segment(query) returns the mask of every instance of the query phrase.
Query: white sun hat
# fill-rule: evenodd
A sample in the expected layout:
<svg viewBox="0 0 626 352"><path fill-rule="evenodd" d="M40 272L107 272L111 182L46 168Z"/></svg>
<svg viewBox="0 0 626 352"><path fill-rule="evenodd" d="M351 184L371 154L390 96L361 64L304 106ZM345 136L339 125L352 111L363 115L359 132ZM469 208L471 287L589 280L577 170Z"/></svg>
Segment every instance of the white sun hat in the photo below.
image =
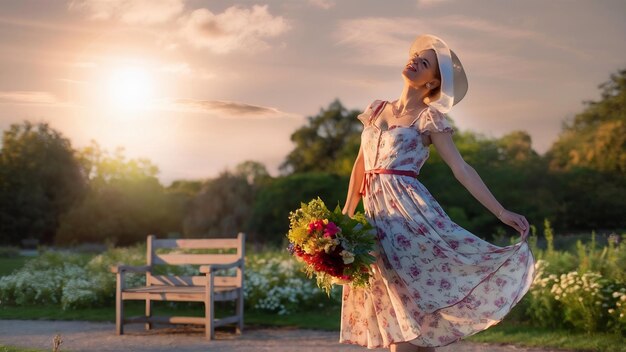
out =
<svg viewBox="0 0 626 352"><path fill-rule="evenodd" d="M426 33L417 37L411 46L409 52L410 57L425 50L432 49L435 51L441 77L440 92L433 99L425 98L425 103L443 113L446 113L464 97L468 89L468 83L466 75L462 65L458 57L441 38Z"/></svg>

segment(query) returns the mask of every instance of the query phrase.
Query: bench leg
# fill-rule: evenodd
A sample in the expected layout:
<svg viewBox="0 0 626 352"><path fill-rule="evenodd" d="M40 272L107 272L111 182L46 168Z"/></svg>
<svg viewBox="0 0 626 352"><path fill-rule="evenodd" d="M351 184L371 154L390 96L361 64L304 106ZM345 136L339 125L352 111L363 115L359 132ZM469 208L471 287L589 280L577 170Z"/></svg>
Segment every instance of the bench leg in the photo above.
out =
<svg viewBox="0 0 626 352"><path fill-rule="evenodd" d="M123 334L123 303L121 289L121 281L120 274L118 274L116 292L116 332L118 336Z"/></svg>
<svg viewBox="0 0 626 352"><path fill-rule="evenodd" d="M214 298L213 293L214 287L213 274L208 272L207 277L207 281L205 291L205 335L208 340L214 339Z"/></svg>
<svg viewBox="0 0 626 352"><path fill-rule="evenodd" d="M146 318L150 318L152 315L152 302L150 299L146 299L146 301L145 314ZM145 325L145 329L148 331L152 329L152 324L151 322L147 322Z"/></svg>
<svg viewBox="0 0 626 352"><path fill-rule="evenodd" d="M239 289L239 291L236 303L236 315L237 315L239 320L238 320L236 329L236 333L238 334L242 334L243 330L243 322L244 308L244 304L243 289Z"/></svg>
<svg viewBox="0 0 626 352"><path fill-rule="evenodd" d="M211 301L207 300L206 302L205 300L205 335L208 340L214 339L214 327L213 325L214 319L212 299Z"/></svg>

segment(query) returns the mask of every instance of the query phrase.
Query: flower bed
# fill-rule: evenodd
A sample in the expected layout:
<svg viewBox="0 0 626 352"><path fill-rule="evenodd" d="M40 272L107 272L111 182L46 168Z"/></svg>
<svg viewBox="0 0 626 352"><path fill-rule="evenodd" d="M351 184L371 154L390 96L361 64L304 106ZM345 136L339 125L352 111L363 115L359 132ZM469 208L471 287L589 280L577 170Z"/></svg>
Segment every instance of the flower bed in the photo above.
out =
<svg viewBox="0 0 626 352"><path fill-rule="evenodd" d="M593 233L590 245L578 244L576 253L556 251L550 244L551 235L547 234L548 244L546 249L536 248L536 235L533 227L533 234L528 238L536 259L536 276L530 291L507 319L527 321L534 325L590 332L599 331L626 334L626 285L624 281L626 262L626 234L601 248L596 248ZM115 276L109 272L110 266L119 263L141 265L145 263L145 246L111 249L97 256L65 252L48 252L27 262L24 267L8 276L0 277L0 305L51 305L69 309L88 307L112 307L114 303L115 287ZM317 286L315 281L307 278L300 265L286 250L273 250L260 253L249 253L246 257L245 282L245 304L247 310L258 310L285 315L307 310L311 311L340 306L341 288L332 289L330 299ZM197 267L193 266L170 267L170 274L183 275L198 275ZM142 285L146 279L144 275L128 273L128 285Z"/></svg>
<svg viewBox="0 0 626 352"><path fill-rule="evenodd" d="M110 266L120 263L131 265L143 265L145 261L145 248L137 247L111 249L102 254L94 256L69 252L47 252L29 262L23 267L12 274L0 278L0 305L57 305L64 309L74 309L88 307L104 307L114 305L115 287L115 275L109 271ZM270 251L260 254L249 254L246 258L245 280L244 291L246 308L263 310L280 314L288 314L301 309L311 309L339 303L340 290L334 290L330 299L318 289L313 281L309 279L301 272L297 263L287 252ZM167 267L167 274L182 275L200 275L196 266ZM145 275L128 273L126 282L129 287L145 285Z"/></svg>

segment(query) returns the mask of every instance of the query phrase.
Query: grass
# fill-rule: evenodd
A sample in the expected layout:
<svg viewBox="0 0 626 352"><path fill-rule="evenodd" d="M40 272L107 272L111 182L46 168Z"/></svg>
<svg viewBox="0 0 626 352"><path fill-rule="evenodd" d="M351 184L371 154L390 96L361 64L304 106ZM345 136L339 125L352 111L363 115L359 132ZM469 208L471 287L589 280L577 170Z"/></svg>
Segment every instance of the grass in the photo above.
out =
<svg viewBox="0 0 626 352"><path fill-rule="evenodd" d="M45 350L26 348L17 347L13 346L9 346L0 344L0 352L42 352Z"/></svg>
<svg viewBox="0 0 626 352"><path fill-rule="evenodd" d="M561 349L581 351L626 352L626 338L614 334L598 333L589 334L578 332L574 332L558 329L541 328L519 323L504 321L467 339L470 341L496 344L501 343L512 344L529 347L557 348Z"/></svg>
<svg viewBox="0 0 626 352"><path fill-rule="evenodd" d="M245 312L245 323L249 326L269 326L292 327L326 330L339 330L340 311L338 307L331 307L323 311L303 312L297 314L282 316L276 314L249 310ZM31 320L80 320L102 322L115 322L115 310L113 306L109 308L90 308L74 310L63 310L57 307L43 306L14 307L6 306L0 308L0 319ZM185 303L183 307L171 307L163 302L153 302L153 315L204 316L204 304ZM125 317L144 315L144 304L140 302L124 302ZM232 314L235 308L221 305L216 308L216 318Z"/></svg>
<svg viewBox="0 0 626 352"><path fill-rule="evenodd" d="M10 274L14 271L22 267L26 262L32 258L28 257L18 256L19 257L5 258L0 256L0 276L5 276Z"/></svg>

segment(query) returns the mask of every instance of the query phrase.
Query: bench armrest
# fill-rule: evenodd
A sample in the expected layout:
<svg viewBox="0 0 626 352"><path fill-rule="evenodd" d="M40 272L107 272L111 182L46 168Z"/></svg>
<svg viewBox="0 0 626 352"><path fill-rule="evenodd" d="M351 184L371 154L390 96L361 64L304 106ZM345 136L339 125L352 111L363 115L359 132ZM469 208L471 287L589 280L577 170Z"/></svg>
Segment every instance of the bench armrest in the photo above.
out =
<svg viewBox="0 0 626 352"><path fill-rule="evenodd" d="M110 268L111 272L114 273L128 272L141 273L150 272L151 270L151 266L137 266L119 265L115 265Z"/></svg>
<svg viewBox="0 0 626 352"><path fill-rule="evenodd" d="M231 268L237 267L241 267L242 261L241 259L234 262L225 264L217 264L203 265L199 267L200 274L201 273L210 273L216 270L230 269Z"/></svg>

